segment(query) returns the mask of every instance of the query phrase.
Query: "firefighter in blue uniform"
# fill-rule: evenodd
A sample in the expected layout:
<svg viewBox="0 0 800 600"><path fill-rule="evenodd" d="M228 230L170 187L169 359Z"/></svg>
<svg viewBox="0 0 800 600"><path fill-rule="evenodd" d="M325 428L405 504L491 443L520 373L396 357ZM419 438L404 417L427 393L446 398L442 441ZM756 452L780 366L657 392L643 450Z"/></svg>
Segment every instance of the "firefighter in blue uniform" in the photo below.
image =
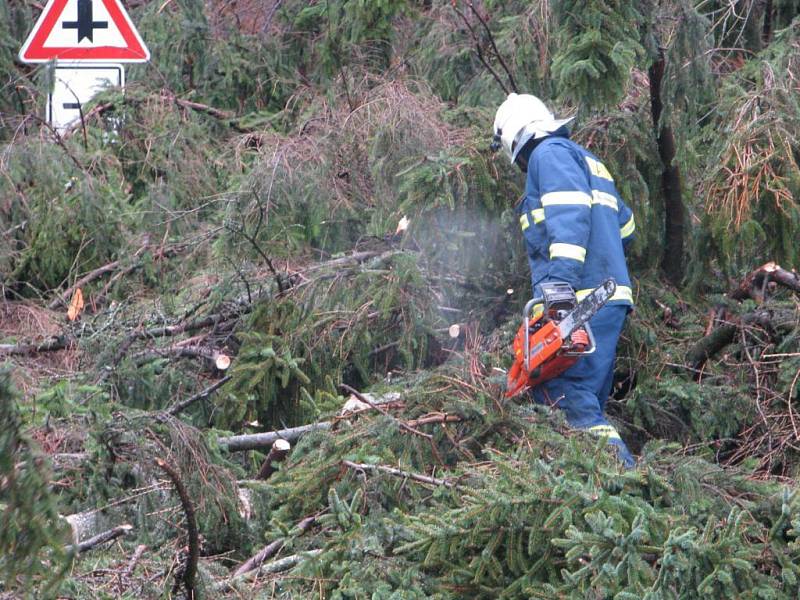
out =
<svg viewBox="0 0 800 600"><path fill-rule="evenodd" d="M494 148L501 147L510 160L527 174L525 196L517 208L528 255L534 296L540 296L539 285L544 282L561 281L571 285L579 300L608 277L613 277L617 284L615 295L590 321L597 347L595 352L583 358L557 378L548 381L532 390L535 401L562 408L570 425L604 437L617 449L620 460L629 468L636 464L626 445L604 414L605 403L611 391L617 342L628 313L632 307L632 291L625 258L625 249L633 237L635 226L632 212L619 196L610 173L598 158L570 139L566 126L572 119L556 119L543 102L532 95L511 93L497 110L494 125Z"/></svg>

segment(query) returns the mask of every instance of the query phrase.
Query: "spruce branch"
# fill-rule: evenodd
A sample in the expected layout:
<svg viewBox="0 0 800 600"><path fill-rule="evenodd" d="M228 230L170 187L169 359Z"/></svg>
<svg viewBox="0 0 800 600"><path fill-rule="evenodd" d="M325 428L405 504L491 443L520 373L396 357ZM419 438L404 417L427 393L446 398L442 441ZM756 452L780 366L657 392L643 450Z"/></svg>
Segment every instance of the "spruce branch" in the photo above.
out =
<svg viewBox="0 0 800 600"><path fill-rule="evenodd" d="M191 600L195 599L195 581L199 556L199 537L193 504L184 485L177 472L173 467L160 458L155 458L155 465L165 472L173 483L179 496L186 519L187 524L188 554L183 574L183 580L186 590L187 598Z"/></svg>

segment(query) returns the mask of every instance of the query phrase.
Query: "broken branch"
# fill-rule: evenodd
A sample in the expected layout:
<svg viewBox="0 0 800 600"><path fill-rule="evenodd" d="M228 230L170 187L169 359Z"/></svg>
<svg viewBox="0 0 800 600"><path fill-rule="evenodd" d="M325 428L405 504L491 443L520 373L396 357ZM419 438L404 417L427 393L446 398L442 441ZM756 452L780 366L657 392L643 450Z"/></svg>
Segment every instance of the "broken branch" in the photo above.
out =
<svg viewBox="0 0 800 600"><path fill-rule="evenodd" d="M227 383L232 377L228 375L196 394L182 401L175 403L165 411L168 414L174 416L178 414L196 402L206 399L211 396L214 392Z"/></svg>
<svg viewBox="0 0 800 600"><path fill-rule="evenodd" d="M254 569L237 576L232 577L214 585L213 591L219 593L225 592L231 589L238 583L253 579L262 574L269 574L282 572L292 568L304 560L319 555L323 550L316 549L298 554L292 555L261 566L260 568Z"/></svg>
<svg viewBox="0 0 800 600"><path fill-rule="evenodd" d="M148 547L144 544L139 544L136 548L123 574L124 577L129 577L133 574L136 567L144 552Z"/></svg>
<svg viewBox="0 0 800 600"><path fill-rule="evenodd" d="M291 443L283 439L278 439L273 444L261 467L257 476L257 480L267 480L275 470L274 462L275 463L283 461L291 448Z"/></svg>
<svg viewBox="0 0 800 600"><path fill-rule="evenodd" d="M71 545L66 548L68 553L80 554L96 547L102 544L122 536L134 528L128 524L123 524L101 533L75 545Z"/></svg>
<svg viewBox="0 0 800 600"><path fill-rule="evenodd" d="M276 440L282 439L292 443L303 435L312 431L330 429L334 423L326 421L281 430L254 434L245 434L218 438L218 444L230 451L239 451L270 448ZM368 394L358 394L362 398L358 401L371 409L382 410L379 408L389 407L402 406L402 402L398 400L399 396L391 393L373 400ZM335 421L348 418L364 411L360 407L351 412L345 411L341 416L336 417Z"/></svg>
<svg viewBox="0 0 800 600"><path fill-rule="evenodd" d="M467 3L472 13L474 14L481 24L488 38L493 51L498 61L505 72L508 78L510 86L513 92L517 92L518 90L514 79L510 71L498 49L493 35L485 19L475 7L473 2L470 0Z"/></svg>
<svg viewBox="0 0 800 600"><path fill-rule="evenodd" d="M272 542L264 547L256 554L240 565L234 573L233 578L239 577L259 567L268 559L275 555L284 546L285 538L281 538ZM298 535L306 532L316 523L317 515L306 518L299 522L296 527Z"/></svg>
<svg viewBox="0 0 800 600"><path fill-rule="evenodd" d="M436 423L443 424L463 421L462 417L458 415L443 413L431 413L416 419L406 421L406 424L412 427L416 427L422 425Z"/></svg>
<svg viewBox="0 0 800 600"><path fill-rule="evenodd" d="M506 94L508 94L509 90L496 71L489 63L485 57L479 37L465 14L453 3L452 8L461 18L469 31L475 46L476 53L480 61L490 73Z"/></svg>
<svg viewBox="0 0 800 600"><path fill-rule="evenodd" d="M765 328L771 324L769 311L760 310L743 316L738 319L732 320L715 329L708 335L700 339L686 354L686 362L693 370L700 371L705 363L728 345L734 341L737 332L742 325L758 325Z"/></svg>
<svg viewBox="0 0 800 600"><path fill-rule="evenodd" d="M72 336L66 335L62 335L38 344L29 342L25 342L17 344L0 344L0 356L25 355L33 354L42 352L57 351L67 348L73 340Z"/></svg>
<svg viewBox="0 0 800 600"><path fill-rule="evenodd" d="M380 472L386 473L395 476L416 481L422 483L439 486L453 487L455 484L445 479L440 479L415 473L403 471L399 469L382 465L373 465L362 463L357 463L346 460L342 460L342 464L352 469L361 471Z"/></svg>
<svg viewBox="0 0 800 600"><path fill-rule="evenodd" d="M742 280L737 288L729 293L730 297L740 302L749 298L754 300L758 303L762 303L766 298L770 282L782 285L796 292L800 292L800 276L795 272L784 269L774 262L768 262L750 273Z"/></svg>
<svg viewBox="0 0 800 600"><path fill-rule="evenodd" d="M303 435L312 431L331 429L331 422L319 422L292 428L255 434L248 434L218 438L218 442L220 446L228 450L229 452L268 448L278 439L283 439L287 441L292 442L298 439Z"/></svg>

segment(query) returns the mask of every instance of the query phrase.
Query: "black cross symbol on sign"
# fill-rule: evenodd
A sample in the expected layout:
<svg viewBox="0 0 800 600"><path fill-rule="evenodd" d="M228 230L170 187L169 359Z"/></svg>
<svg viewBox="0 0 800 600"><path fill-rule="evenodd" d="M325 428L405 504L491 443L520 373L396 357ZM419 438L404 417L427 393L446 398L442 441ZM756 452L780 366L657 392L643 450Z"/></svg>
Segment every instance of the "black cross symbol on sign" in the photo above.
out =
<svg viewBox="0 0 800 600"><path fill-rule="evenodd" d="M77 21L64 22L62 26L65 29L76 29L78 36L78 43L85 38L93 43L93 33L94 29L108 29L108 21L93 21L93 0L78 0L78 12Z"/></svg>

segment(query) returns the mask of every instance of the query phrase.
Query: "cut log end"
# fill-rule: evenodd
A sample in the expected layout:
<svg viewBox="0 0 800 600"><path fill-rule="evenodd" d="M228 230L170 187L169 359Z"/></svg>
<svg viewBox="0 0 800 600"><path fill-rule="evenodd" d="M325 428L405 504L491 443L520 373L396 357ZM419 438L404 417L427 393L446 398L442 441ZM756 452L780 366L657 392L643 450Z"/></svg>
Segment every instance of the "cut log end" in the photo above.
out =
<svg viewBox="0 0 800 600"><path fill-rule="evenodd" d="M290 442L284 439L278 439L273 442L272 446L259 471L257 479L266 480L273 474L276 469L275 464L284 460L291 448Z"/></svg>

